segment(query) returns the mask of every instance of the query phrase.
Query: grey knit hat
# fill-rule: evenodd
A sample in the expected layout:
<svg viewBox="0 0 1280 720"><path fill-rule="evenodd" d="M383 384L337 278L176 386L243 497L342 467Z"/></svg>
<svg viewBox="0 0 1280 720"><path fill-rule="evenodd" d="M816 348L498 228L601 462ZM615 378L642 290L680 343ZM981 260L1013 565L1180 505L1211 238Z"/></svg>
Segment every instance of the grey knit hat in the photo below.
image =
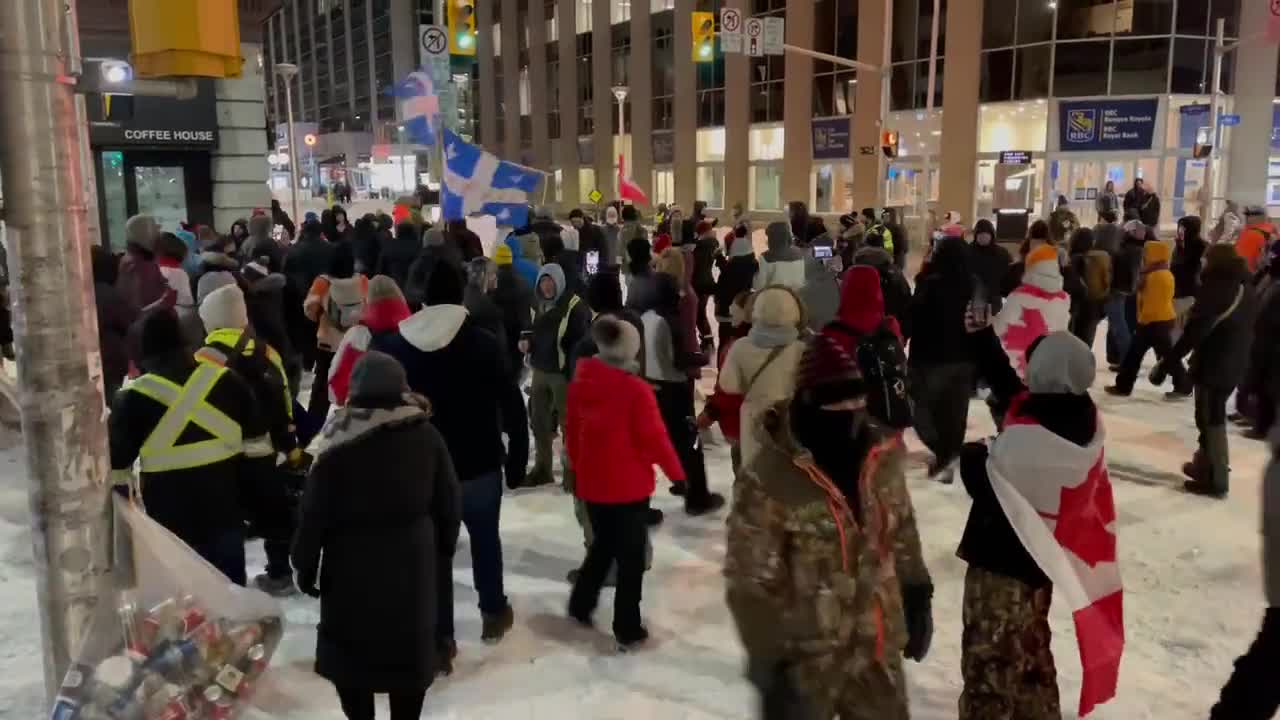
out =
<svg viewBox="0 0 1280 720"><path fill-rule="evenodd" d="M1027 384L1030 392L1038 394L1085 394L1096 376L1096 359L1089 347L1069 332L1057 331L1046 336L1034 343L1027 366Z"/></svg>
<svg viewBox="0 0 1280 720"><path fill-rule="evenodd" d="M612 366L628 370L635 369L641 345L639 333L633 325L612 315L600 315L591 326L591 335L597 346L599 359Z"/></svg>
<svg viewBox="0 0 1280 720"><path fill-rule="evenodd" d="M394 358L384 353L376 351L368 351L354 366L351 376L350 403L354 405L378 404L397 400L408 392L407 376L401 364Z"/></svg>

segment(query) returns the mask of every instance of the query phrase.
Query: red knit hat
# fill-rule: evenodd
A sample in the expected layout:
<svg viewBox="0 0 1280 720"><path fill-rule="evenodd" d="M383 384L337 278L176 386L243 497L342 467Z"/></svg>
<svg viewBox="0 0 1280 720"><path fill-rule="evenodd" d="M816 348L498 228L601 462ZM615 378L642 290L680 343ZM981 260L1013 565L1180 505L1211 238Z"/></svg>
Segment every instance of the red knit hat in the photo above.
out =
<svg viewBox="0 0 1280 720"><path fill-rule="evenodd" d="M837 340L825 334L819 334L812 339L802 356L797 372L796 389L798 398L803 402L821 406L825 406L864 396L866 391L862 373L853 355Z"/></svg>
<svg viewBox="0 0 1280 720"><path fill-rule="evenodd" d="M654 256L660 255L664 251L672 245L672 239L670 235L665 233L661 233L656 236L652 248Z"/></svg>
<svg viewBox="0 0 1280 720"><path fill-rule="evenodd" d="M704 235L713 231L714 227L711 222L704 220L698 223L695 228L696 236L700 238Z"/></svg>

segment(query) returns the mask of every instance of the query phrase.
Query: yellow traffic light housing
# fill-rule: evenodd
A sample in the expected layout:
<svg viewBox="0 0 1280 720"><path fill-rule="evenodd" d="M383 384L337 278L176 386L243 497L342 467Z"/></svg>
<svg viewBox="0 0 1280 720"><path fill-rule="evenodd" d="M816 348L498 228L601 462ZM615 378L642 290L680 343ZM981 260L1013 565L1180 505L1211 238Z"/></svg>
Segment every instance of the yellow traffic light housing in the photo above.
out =
<svg viewBox="0 0 1280 720"><path fill-rule="evenodd" d="M692 58L695 63L705 63L714 61L715 17L712 12L692 12L692 35L693 39L692 52Z"/></svg>
<svg viewBox="0 0 1280 720"><path fill-rule="evenodd" d="M173 0L129 0L129 13L133 68L137 77L202 77L223 78L240 77L244 60L241 54L237 0L189 0L177 2Z"/></svg>
<svg viewBox="0 0 1280 720"><path fill-rule="evenodd" d="M449 37L449 49L451 55L470 56L476 56L476 22L474 4L471 0L446 0L447 8L447 21Z"/></svg>

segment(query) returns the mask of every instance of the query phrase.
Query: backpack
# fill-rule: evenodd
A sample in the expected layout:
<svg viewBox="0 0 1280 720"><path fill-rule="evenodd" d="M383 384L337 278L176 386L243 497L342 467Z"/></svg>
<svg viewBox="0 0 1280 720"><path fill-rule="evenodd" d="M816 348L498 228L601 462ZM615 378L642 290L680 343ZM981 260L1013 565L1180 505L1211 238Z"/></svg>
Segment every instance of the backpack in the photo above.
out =
<svg viewBox="0 0 1280 720"><path fill-rule="evenodd" d="M886 426L896 429L902 429L913 425L913 404L908 392L907 375L907 358L901 342L885 321L873 332L859 337L856 331L841 323L835 323L845 332L858 340L853 352L867 387L867 409L871 415Z"/></svg>
<svg viewBox="0 0 1280 720"><path fill-rule="evenodd" d="M255 338L249 331L243 331L229 353L225 355L220 345L204 346L197 355L204 355L226 367L246 382L255 399L258 412L263 413L269 418L273 415L266 410L274 403L281 403L284 395L287 380L272 361L267 352L268 344L260 338ZM252 349L247 348L252 341Z"/></svg>
<svg viewBox="0 0 1280 720"><path fill-rule="evenodd" d="M339 330L344 333L359 322L364 306L364 300L359 293L355 278L345 281L331 279L326 302L325 314L329 322ZM344 287L341 283L349 283L349 287Z"/></svg>
<svg viewBox="0 0 1280 720"><path fill-rule="evenodd" d="M1084 282L1086 289L1086 294L1089 301L1099 303L1107 300L1111 292L1111 259L1110 254L1102 250L1092 250L1084 255Z"/></svg>

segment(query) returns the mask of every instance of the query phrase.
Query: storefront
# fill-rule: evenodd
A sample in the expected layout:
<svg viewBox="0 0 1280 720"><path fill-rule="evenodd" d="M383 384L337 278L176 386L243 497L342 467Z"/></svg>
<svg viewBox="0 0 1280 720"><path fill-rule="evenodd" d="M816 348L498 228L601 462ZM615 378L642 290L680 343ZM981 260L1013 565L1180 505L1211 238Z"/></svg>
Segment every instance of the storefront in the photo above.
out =
<svg viewBox="0 0 1280 720"><path fill-rule="evenodd" d="M212 81L200 81L197 97L188 100L154 97L115 95L91 95L87 97L90 137L97 172L98 202L104 244L118 252L124 248L126 219L136 214L153 215L163 229L173 231L182 222L210 225L213 221L213 186L210 155L218 142L216 106Z"/></svg>

